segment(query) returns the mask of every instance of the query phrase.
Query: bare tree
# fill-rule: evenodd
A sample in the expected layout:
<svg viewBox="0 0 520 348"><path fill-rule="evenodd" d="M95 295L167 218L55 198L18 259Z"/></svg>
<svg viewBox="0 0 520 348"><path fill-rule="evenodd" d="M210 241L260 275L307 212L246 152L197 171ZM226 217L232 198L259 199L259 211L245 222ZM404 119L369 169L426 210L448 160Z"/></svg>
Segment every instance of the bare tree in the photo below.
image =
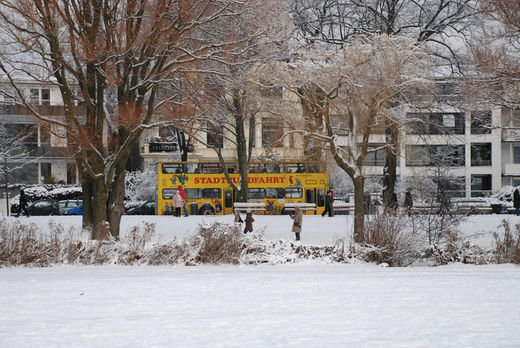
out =
<svg viewBox="0 0 520 348"><path fill-rule="evenodd" d="M14 131L4 123L0 123L0 175L3 179L4 186L4 190L6 197L6 211L8 216L10 210L8 188L10 176L15 172L20 170L25 166L38 160L38 158L28 150L24 144L25 140L32 135L22 131Z"/></svg>
<svg viewBox="0 0 520 348"><path fill-rule="evenodd" d="M465 47L466 37L469 33L478 12L473 0L445 0L423 1L391 0L370 0L366 1L352 0L293 0L293 17L295 25L299 30L300 37L307 43L321 42L330 47L343 47L347 39L353 35L366 34L385 34L394 36L404 36L416 42L433 55L440 57L453 72L460 73L463 69L463 64L466 53ZM399 125L387 120L385 131L388 144L383 175L385 191L385 202L389 203L389 197L394 190L397 176L396 172L399 138Z"/></svg>
<svg viewBox="0 0 520 348"><path fill-rule="evenodd" d="M123 213L124 182L127 161L132 148L145 128L156 126L161 120L154 119L154 110L167 101L174 102L175 95L157 95L160 86L182 79L185 71L194 69L203 70L202 63L214 59L224 61L226 55L240 54L233 49L237 43L236 39L216 36L214 29L241 14L248 1L234 0L132 0L116 1L86 0L1 0L0 5L1 37L3 49L0 67L18 91L22 102L42 121L66 128L68 142L73 145L82 183L84 207L83 226L92 226L92 238L101 239L119 235L120 218ZM18 75L56 83L60 90L65 112L64 119L44 117L30 106L16 82ZM76 107L77 100L84 106L83 112Z"/></svg>
<svg viewBox="0 0 520 348"><path fill-rule="evenodd" d="M467 95L472 102L492 104L509 108L516 109L520 106L520 64L518 57L520 50L520 2L513 0L479 0L485 20L481 37L473 43L473 60L476 70L476 75L471 75L466 81L466 89Z"/></svg>
<svg viewBox="0 0 520 348"><path fill-rule="evenodd" d="M407 103L404 96L410 97L427 82L420 75L427 72L430 61L424 52L407 39L382 35L370 37L361 36L349 38L342 49L334 52L314 48L303 52L295 61L288 64L284 73L288 80L287 87L297 95L312 112L303 114L294 124L294 131L323 142L329 149L336 163L350 176L354 184L355 217L354 236L356 242L363 243L364 209L364 190L365 176L363 168L367 154L380 148L369 148L369 143L374 137L383 136L385 123L388 118L397 124L401 122L402 109ZM311 123L304 119L308 115L315 118Z"/></svg>
<svg viewBox="0 0 520 348"><path fill-rule="evenodd" d="M252 0L253 8L248 14L224 25L218 29L242 43L236 47L250 48L239 56L230 57L225 64L215 62L212 66L213 73L197 76L196 80L191 81L190 97L194 107L191 117L179 120L191 137L215 151L229 184L237 193L237 201L248 201L248 181L249 163L252 158L255 137L256 119L260 113L270 111L269 106L275 96L273 91L278 91L280 87L262 78L262 72L269 69L269 61L279 59L285 49L285 40L291 32L285 25L289 21L287 0ZM238 185L230 179L223 152L224 143L234 146L240 180Z"/></svg>

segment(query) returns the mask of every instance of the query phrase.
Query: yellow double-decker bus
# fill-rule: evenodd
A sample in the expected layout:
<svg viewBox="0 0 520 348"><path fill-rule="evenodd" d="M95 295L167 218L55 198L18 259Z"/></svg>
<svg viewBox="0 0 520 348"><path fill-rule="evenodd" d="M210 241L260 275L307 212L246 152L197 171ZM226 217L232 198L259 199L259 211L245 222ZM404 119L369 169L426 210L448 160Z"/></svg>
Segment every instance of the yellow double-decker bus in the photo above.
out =
<svg viewBox="0 0 520 348"><path fill-rule="evenodd" d="M249 166L248 185L248 193L249 203L262 208L256 210L265 214L282 214L286 207L301 203L308 203L304 206L315 208L303 209L308 214L321 214L324 209L324 204L327 185L327 175L325 163L315 162L285 162L271 161L267 162L251 162ZM160 215L171 214L174 193L178 190L184 193L186 199L185 204L190 215L199 214L232 214L236 197L236 193L226 179L222 166L217 162L158 162L156 214ZM234 183L238 186L240 178L237 172L238 165L234 163L226 163L227 168Z"/></svg>

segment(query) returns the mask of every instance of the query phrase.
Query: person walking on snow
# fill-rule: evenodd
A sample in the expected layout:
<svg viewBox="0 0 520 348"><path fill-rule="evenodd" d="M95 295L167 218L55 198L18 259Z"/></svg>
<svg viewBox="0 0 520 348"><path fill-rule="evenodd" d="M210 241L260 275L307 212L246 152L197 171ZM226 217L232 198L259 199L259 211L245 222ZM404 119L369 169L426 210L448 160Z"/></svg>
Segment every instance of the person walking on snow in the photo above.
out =
<svg viewBox="0 0 520 348"><path fill-rule="evenodd" d="M235 224L239 225L239 224L243 223L243 220L241 219L240 212L238 209L235 209L234 212L234 220Z"/></svg>
<svg viewBox="0 0 520 348"><path fill-rule="evenodd" d="M23 189L20 191L19 198L19 202L18 211L16 217L19 217L22 211L23 210L27 216L30 216L29 212L27 210L27 201L24 190Z"/></svg>
<svg viewBox="0 0 520 348"><path fill-rule="evenodd" d="M300 208L299 207L295 207L295 213L289 216L295 221L293 221L292 232L294 232L296 237L296 241L300 241L300 234L302 230L302 213Z"/></svg>
<svg viewBox="0 0 520 348"><path fill-rule="evenodd" d="M181 215L181 208L183 204L183 201L181 196L178 190L177 190L173 198L174 214L176 217L180 217Z"/></svg>
<svg viewBox="0 0 520 348"><path fill-rule="evenodd" d="M325 216L328 212L329 217L332 217L332 201L331 203L332 195L330 190L328 191L325 197L325 209L323 213L322 212L322 216Z"/></svg>
<svg viewBox="0 0 520 348"><path fill-rule="evenodd" d="M186 203L186 198L184 190L181 184L180 186L179 184L178 189L182 199L182 206L185 218L189 216L186 206L185 201Z"/></svg>
<svg viewBox="0 0 520 348"><path fill-rule="evenodd" d="M245 219L245 225L244 234L246 234L249 232L253 232L253 222L255 221L250 210L248 210Z"/></svg>
<svg viewBox="0 0 520 348"><path fill-rule="evenodd" d="M513 204L515 209L514 212L517 217L520 213L520 192L518 188L516 188L513 194Z"/></svg>

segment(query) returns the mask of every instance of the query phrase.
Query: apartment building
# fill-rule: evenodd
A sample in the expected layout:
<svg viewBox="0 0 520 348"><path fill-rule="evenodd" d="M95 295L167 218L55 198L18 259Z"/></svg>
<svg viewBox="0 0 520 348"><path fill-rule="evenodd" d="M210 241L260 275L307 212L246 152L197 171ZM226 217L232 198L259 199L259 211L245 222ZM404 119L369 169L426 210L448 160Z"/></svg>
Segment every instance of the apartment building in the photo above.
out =
<svg viewBox="0 0 520 348"><path fill-rule="evenodd" d="M21 142L29 155L22 161L27 163L21 168L9 174L9 183L33 184L56 183L74 184L78 182L76 166L67 149L66 132L62 129L41 124L29 111L15 103L17 97L15 92L8 82L0 80L0 122L12 135L25 134ZM38 83L33 81L20 81L19 86L27 98L42 115L57 118L62 118L64 113L60 91L55 85ZM18 163L8 162L8 167L15 167ZM4 178L0 179L4 182Z"/></svg>

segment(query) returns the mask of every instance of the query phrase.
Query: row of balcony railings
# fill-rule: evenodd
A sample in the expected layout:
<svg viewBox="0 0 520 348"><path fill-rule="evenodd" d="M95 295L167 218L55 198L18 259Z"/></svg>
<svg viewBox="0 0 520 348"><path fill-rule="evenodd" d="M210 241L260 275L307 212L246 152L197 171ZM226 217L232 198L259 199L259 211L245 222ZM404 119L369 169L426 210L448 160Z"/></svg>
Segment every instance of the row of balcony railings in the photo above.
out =
<svg viewBox="0 0 520 348"><path fill-rule="evenodd" d="M0 103L0 115L32 115L32 111L22 105L16 104L10 104L6 103L4 104ZM34 108L39 114L46 116L64 116L65 112L65 106L47 105L35 105ZM76 114L85 114L85 106L83 105L74 106Z"/></svg>

